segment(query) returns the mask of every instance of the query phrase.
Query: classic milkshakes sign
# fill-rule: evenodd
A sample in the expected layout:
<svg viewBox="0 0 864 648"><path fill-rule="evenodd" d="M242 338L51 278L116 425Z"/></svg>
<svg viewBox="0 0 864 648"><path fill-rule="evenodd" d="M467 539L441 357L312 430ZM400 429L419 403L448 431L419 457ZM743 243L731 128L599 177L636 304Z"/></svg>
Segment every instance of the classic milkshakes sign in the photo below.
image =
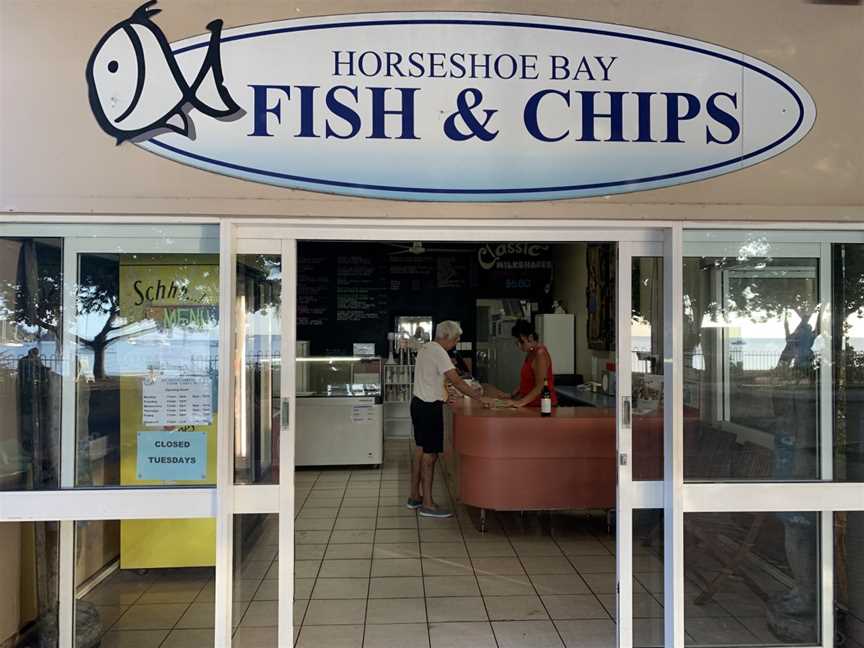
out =
<svg viewBox="0 0 864 648"><path fill-rule="evenodd" d="M483 13L403 13L338 16L283 21L224 30L219 19L207 24L208 34L169 44L153 18L158 11L150 1L112 29L98 43L86 68L92 109L102 128L119 142L129 139L159 155L217 173L288 187L374 197L457 201L542 200L607 194L660 187L711 177L753 165L788 149L806 135L815 120L815 104L804 88L788 75L752 57L693 39L617 25L535 16Z"/></svg>

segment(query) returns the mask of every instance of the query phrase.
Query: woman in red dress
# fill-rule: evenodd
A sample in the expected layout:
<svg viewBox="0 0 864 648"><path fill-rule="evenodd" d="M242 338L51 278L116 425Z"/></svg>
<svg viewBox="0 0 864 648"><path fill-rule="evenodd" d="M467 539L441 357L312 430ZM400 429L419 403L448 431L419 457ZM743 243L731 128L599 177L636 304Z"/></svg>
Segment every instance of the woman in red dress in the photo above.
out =
<svg viewBox="0 0 864 648"><path fill-rule="evenodd" d="M533 326L525 320L518 320L512 329L512 335L520 349L526 354L525 359L520 371L520 385L514 392L508 394L493 386L487 386L486 395L505 399L505 405L515 407L540 407L540 395L546 380L551 395L552 405L557 406L558 399L554 387L554 377L551 357L546 347L540 343L538 336Z"/></svg>

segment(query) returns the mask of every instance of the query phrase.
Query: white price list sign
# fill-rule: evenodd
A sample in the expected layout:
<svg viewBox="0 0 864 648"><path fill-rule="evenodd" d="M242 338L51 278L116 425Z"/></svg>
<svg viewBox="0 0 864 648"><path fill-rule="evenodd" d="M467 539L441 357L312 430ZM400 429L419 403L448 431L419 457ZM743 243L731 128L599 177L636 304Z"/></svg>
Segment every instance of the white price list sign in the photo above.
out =
<svg viewBox="0 0 864 648"><path fill-rule="evenodd" d="M171 377L173 378L161 378L151 383L144 382L143 391L143 424L150 426L208 425L212 422L212 386L210 378Z"/></svg>

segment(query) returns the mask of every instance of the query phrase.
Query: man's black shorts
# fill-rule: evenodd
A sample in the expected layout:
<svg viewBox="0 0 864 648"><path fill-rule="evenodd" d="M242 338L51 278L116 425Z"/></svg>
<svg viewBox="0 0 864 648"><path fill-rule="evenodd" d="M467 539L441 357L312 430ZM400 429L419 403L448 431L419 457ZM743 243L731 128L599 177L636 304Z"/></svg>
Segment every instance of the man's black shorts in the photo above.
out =
<svg viewBox="0 0 864 648"><path fill-rule="evenodd" d="M414 432L415 445L422 448L424 453L430 454L443 452L443 438L444 424L443 401L427 402L413 396L410 407L411 416Z"/></svg>

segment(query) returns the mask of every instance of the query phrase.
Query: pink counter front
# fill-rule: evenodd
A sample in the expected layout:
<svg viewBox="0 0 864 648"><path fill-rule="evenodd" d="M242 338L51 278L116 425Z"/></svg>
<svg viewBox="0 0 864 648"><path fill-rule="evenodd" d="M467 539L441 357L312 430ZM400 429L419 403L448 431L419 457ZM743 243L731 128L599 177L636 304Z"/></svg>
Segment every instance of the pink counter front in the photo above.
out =
<svg viewBox="0 0 864 648"><path fill-rule="evenodd" d="M445 451L445 462L451 477L456 483L460 500L465 504L483 509L503 510L610 509L615 506L616 486L616 435L614 410L588 407L556 407L551 417L541 417L538 409L485 409L470 401L458 401L451 405L452 418Z"/></svg>

